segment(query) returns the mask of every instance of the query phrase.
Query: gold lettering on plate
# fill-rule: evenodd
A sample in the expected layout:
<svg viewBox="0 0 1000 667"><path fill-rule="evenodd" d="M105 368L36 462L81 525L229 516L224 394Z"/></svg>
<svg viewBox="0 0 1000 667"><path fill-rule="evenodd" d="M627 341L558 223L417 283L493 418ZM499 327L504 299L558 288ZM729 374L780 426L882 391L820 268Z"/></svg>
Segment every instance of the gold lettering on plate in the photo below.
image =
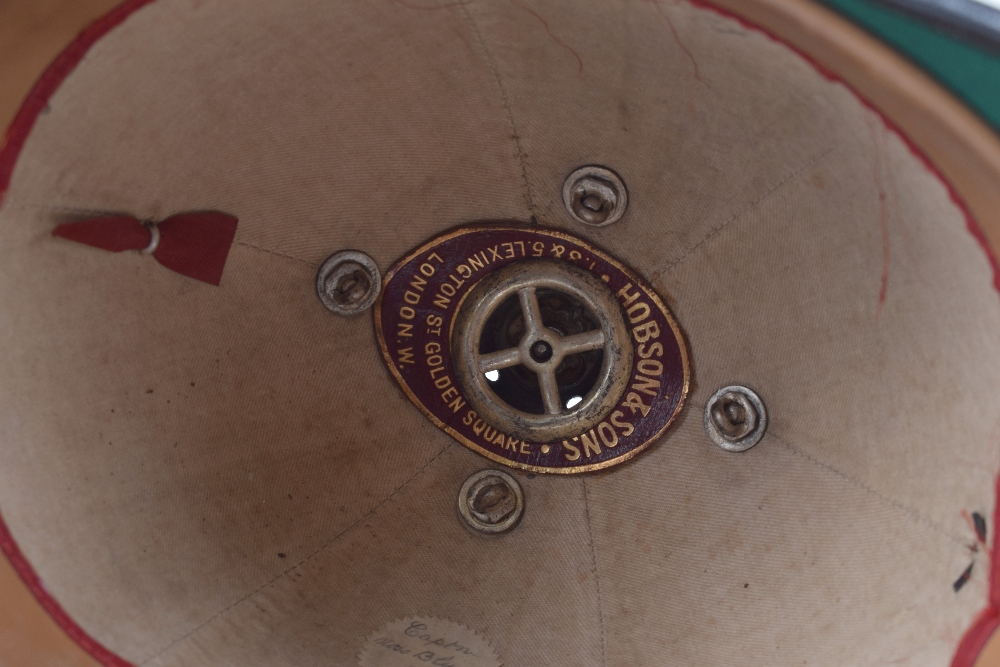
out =
<svg viewBox="0 0 1000 667"><path fill-rule="evenodd" d="M657 322L651 318L654 308L642 298L643 294L634 287L631 282L617 292L627 314L633 339L637 343L636 352L638 358L630 387L620 406L629 409L633 415L641 412L641 417L647 416L652 408L648 398L644 399L643 395L654 399L659 394L664 367L657 357L662 357L664 349L661 343L656 340L661 333Z"/></svg>
<svg viewBox="0 0 1000 667"><path fill-rule="evenodd" d="M457 265L453 271L442 278L432 299L433 306L447 312L455 299L459 289L479 272L487 269L490 265L501 260L543 256L545 244L537 241L529 248L524 241L512 241L490 246L485 246L465 258L463 262ZM553 244L549 254L555 257L561 257L565 250L564 246ZM421 266L421 272L428 277L434 274L434 268L429 263ZM423 266L429 267L428 271L423 271ZM576 259L583 257L578 252ZM411 283L411 289L416 287Z"/></svg>
<svg viewBox="0 0 1000 667"><path fill-rule="evenodd" d="M383 329L378 332L383 352L411 399L460 442L492 459L529 470L555 471L595 470L615 464L619 458L647 445L653 429L660 434L676 415L664 413L664 401L670 402L677 372L683 372L681 395L687 390L688 369L681 339L682 368L672 368L664 358L672 359L674 336L679 336L674 323L652 289L640 280L629 281L627 273L615 260L579 241L557 234L534 234L522 240L502 240L495 235L468 236L473 230L459 230L422 247L398 268L393 299L382 303ZM498 267L529 258L555 258L584 268L608 284L615 284L614 291L620 303L634 351L632 368L622 395L602 421L571 438L559 441L535 443L521 441L487 423L469 406L453 372L449 339L452 317L470 289ZM412 656L413 664L438 664L429 655ZM519 457L536 453L545 458L538 461L518 461ZM460 237L473 244L456 246L445 242ZM385 638L381 647L402 646ZM405 378L420 377L417 387ZM491 230L517 232L516 228Z"/></svg>
<svg viewBox="0 0 1000 667"><path fill-rule="evenodd" d="M582 458L588 460L598 458L601 454L602 448L614 450L619 444L621 437L626 437L632 434L635 428L631 422L623 421L624 413L620 410L615 410L604 420L588 431L571 439L562 441L564 456L567 461L576 461Z"/></svg>
<svg viewBox="0 0 1000 667"><path fill-rule="evenodd" d="M635 425L628 420L628 416L642 418L648 415L652 408L651 401L660 395L665 367L660 359L664 353L663 344L655 340L660 336L659 324L651 318L654 308L632 284L628 284L617 293L625 309L636 345L637 358L631 384L617 409L595 427L578 436L562 441L563 455L566 461L591 460L599 458L603 451L616 448L621 438L630 436L635 430Z"/></svg>
<svg viewBox="0 0 1000 667"><path fill-rule="evenodd" d="M490 426L480 418L476 412L470 408L463 419L463 424L471 428L476 435L488 444L499 446L501 450L507 450L515 454L531 454L531 444L509 436Z"/></svg>
<svg viewBox="0 0 1000 667"><path fill-rule="evenodd" d="M503 667L500 659L488 640L481 634L464 625L440 618L413 616L388 623L368 637L358 658L358 667L413 667L417 665L426 665L430 667Z"/></svg>
<svg viewBox="0 0 1000 667"><path fill-rule="evenodd" d="M424 346L425 362L428 367L428 374L435 388L439 390L442 401L456 414L465 405L465 401L459 393L452 379L444 365L445 359L442 353L442 345L435 341L430 341Z"/></svg>

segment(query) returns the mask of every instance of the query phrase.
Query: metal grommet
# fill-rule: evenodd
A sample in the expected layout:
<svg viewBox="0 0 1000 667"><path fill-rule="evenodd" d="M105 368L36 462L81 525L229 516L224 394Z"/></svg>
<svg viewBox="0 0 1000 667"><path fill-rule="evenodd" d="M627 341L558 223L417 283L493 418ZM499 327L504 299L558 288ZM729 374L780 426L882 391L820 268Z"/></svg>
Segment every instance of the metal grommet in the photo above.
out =
<svg viewBox="0 0 1000 667"><path fill-rule="evenodd" d="M484 278L469 294L456 319L452 348L456 377L466 399L482 419L495 428L524 440L542 443L579 435L603 421L622 397L631 379L633 356L630 332L617 296L605 283L586 271L560 261L539 258L510 264ZM507 371L519 370L524 382L515 384L517 400L523 400L528 393L538 390L538 411L533 412L512 400L512 395L500 393L489 373ZM557 316L546 304L554 298L579 315L579 322L567 320L552 327ZM566 379L577 363L591 380L590 386L575 385ZM496 342L498 335L504 347L483 353L485 342ZM504 335L511 329L522 333L518 342Z"/></svg>
<svg viewBox="0 0 1000 667"><path fill-rule="evenodd" d="M462 485L458 498L458 509L460 515L467 525L475 531L490 534L499 534L512 529L521 519L524 508L524 498L522 490L517 481L509 474L500 470L486 469L473 474Z"/></svg>
<svg viewBox="0 0 1000 667"><path fill-rule="evenodd" d="M139 251L142 254L153 254L157 249L160 242L161 236L160 232L156 223L151 221L143 223L144 227L150 231L150 241L147 247Z"/></svg>
<svg viewBox="0 0 1000 667"><path fill-rule="evenodd" d="M320 300L330 311L342 315L356 315L368 309L375 301L381 289L381 277L378 267L368 255L357 251L346 250L338 252L327 258L319 268L316 278L316 289Z"/></svg>
<svg viewBox="0 0 1000 667"><path fill-rule="evenodd" d="M578 168L569 175L563 186L563 198L566 209L576 221L592 226L600 227L612 224L621 218L627 208L628 200L627 190L621 178L614 172L604 167L593 165Z"/></svg>
<svg viewBox="0 0 1000 667"><path fill-rule="evenodd" d="M744 386L732 385L719 389L709 400L705 408L704 423L707 434L714 443L727 451L734 452L742 452L752 447L760 441L767 427L767 412L762 400L754 391Z"/></svg>

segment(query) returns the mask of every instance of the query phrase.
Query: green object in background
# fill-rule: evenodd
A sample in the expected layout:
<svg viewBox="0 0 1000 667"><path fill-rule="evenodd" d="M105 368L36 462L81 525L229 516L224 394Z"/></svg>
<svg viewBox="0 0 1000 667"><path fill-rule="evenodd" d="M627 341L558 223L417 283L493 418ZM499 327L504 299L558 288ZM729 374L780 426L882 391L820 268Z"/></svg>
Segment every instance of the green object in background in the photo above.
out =
<svg viewBox="0 0 1000 667"><path fill-rule="evenodd" d="M914 62L954 93L996 130L1000 131L1000 55L951 35L903 12L868 0L822 0L826 5L867 30Z"/></svg>

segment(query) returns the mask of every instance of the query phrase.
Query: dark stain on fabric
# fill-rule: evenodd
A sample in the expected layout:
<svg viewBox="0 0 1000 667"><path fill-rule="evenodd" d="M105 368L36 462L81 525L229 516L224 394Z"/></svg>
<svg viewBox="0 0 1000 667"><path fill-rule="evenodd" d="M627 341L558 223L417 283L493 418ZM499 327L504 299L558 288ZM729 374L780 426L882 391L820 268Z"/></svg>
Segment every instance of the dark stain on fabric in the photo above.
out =
<svg viewBox="0 0 1000 667"><path fill-rule="evenodd" d="M887 170L888 166L882 167L886 162L886 150L883 129L879 127L879 120L867 113L865 117L870 131L874 149L873 174L879 200L879 224L882 242L882 267L879 293L875 313L875 320L879 319L886 300L889 277L890 263L889 232L888 227L890 215L885 187L883 181L883 167Z"/></svg>
<svg viewBox="0 0 1000 667"><path fill-rule="evenodd" d="M970 579L974 564L973 561L966 569L955 581L953 584L953 588L956 593L959 592Z"/></svg>
<svg viewBox="0 0 1000 667"><path fill-rule="evenodd" d="M987 537L987 526L984 517L978 512L973 512L972 517L977 536L980 541L985 544Z"/></svg>

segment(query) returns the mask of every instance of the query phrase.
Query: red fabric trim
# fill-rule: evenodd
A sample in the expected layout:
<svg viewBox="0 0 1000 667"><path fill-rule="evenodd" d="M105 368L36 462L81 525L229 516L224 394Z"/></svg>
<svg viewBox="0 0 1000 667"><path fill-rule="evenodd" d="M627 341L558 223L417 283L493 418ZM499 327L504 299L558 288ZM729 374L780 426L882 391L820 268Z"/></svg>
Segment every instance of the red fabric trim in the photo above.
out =
<svg viewBox="0 0 1000 667"><path fill-rule="evenodd" d="M138 219L130 216L107 216L58 225L53 232L55 236L106 250L112 252L121 252L129 250L142 250L148 246L152 236L150 231L146 229Z"/></svg>
<svg viewBox="0 0 1000 667"><path fill-rule="evenodd" d="M908 135L848 83L822 65L811 56L766 30L727 10L702 0L687 0L693 5L734 20L746 28L764 34L772 40L788 48L812 65L827 80L842 85L858 99L862 105L877 115L888 129L896 134L933 175L945 185L951 199L963 214L967 229L983 250L992 269L994 289L1000 294L1000 264L986 236L964 201L952 185ZM987 606L978 616L959 643L950 667L973 667L991 637L1000 625L1000 541L997 537L1000 526L1000 475L995 483L995 503L993 517L993 546L990 550L989 592Z"/></svg>
<svg viewBox="0 0 1000 667"><path fill-rule="evenodd" d="M18 156L38 116L44 109L49 99L94 43L136 11L155 0L128 0L83 31L58 57L37 82L22 105L0 146L0 204L7 191ZM701 0L688 0L695 6L736 21L746 28L763 34L794 52L808 62L826 79L845 86L866 107L878 115L886 126L903 140L914 154L946 187L952 200L965 216L967 229L983 249L992 267L994 288L1000 293L1000 267L985 235L956 191L912 140L846 82L804 52L733 12ZM0 547L19 575L47 612L66 633L101 664L107 667L135 667L93 640L65 611L45 589L40 579L21 552L0 515ZM994 507L994 543L991 554L989 605L982 611L959 645L951 667L971 667L994 631L1000 624L1000 569L997 533L1000 528L1000 508ZM998 478L996 493L1000 505L1000 478Z"/></svg>
<svg viewBox="0 0 1000 667"><path fill-rule="evenodd" d="M993 516L993 547L990 551L991 563L989 575L989 594L987 606L978 616L959 644L950 667L973 667L989 640L1000 625L1000 542L997 537L1000 526L1000 478L998 478L996 487L997 501Z"/></svg>
<svg viewBox="0 0 1000 667"><path fill-rule="evenodd" d="M153 256L160 264L178 273L218 286L235 236L238 220L233 216L221 213L205 212L174 215L158 224L162 236Z"/></svg>
<svg viewBox="0 0 1000 667"><path fill-rule="evenodd" d="M154 0L127 0L83 30L45 71L29 93L0 143L0 205L8 189L17 159L39 115L45 108L50 98L96 42L138 10ZM134 665L112 652L94 639L74 621L48 591L15 542L6 524L0 514L0 548L29 589L48 614L67 635L98 662L106 667L134 667Z"/></svg>
<svg viewBox="0 0 1000 667"><path fill-rule="evenodd" d="M66 78L75 68L94 44L111 30L123 22L132 14L154 0L127 0L120 5L84 29L44 72L27 96L0 144L0 204L8 189L18 156L38 117L45 108L49 100Z"/></svg>
<svg viewBox="0 0 1000 667"><path fill-rule="evenodd" d="M45 588L40 578L19 549L1 515L0 516L0 547L20 577L48 614L67 634L75 642L100 663L108 667L135 667L109 650L91 637L74 621Z"/></svg>
<svg viewBox="0 0 1000 667"><path fill-rule="evenodd" d="M967 205L950 183L908 135L848 83L808 54L765 29L726 9L712 4L704 0L687 0L693 6L713 12L736 21L746 28L762 34L792 51L811 65L827 80L844 86L863 106L877 115L888 129L900 137L914 155L923 163L926 168L944 184L952 201L963 212L967 229L983 249L992 268L994 288L1000 293L1000 264L985 234L972 215Z"/></svg>
<svg viewBox="0 0 1000 667"><path fill-rule="evenodd" d="M877 115L888 129L896 134L933 175L945 185L951 199L963 214L967 229L983 250L992 269L994 289L1000 294L1000 264L984 232L976 221L968 207L953 186L909 136L849 84L806 53L766 30L727 10L702 0L688 0L693 5L734 20L746 28L760 33L791 50L813 66L827 80L842 85L858 99L862 105ZM1000 526L1000 476L995 483L995 503L993 517L993 547L990 551L989 589L987 606L979 615L958 645L950 667L972 667L985 647L987 642L1000 625L1000 541L997 537Z"/></svg>

